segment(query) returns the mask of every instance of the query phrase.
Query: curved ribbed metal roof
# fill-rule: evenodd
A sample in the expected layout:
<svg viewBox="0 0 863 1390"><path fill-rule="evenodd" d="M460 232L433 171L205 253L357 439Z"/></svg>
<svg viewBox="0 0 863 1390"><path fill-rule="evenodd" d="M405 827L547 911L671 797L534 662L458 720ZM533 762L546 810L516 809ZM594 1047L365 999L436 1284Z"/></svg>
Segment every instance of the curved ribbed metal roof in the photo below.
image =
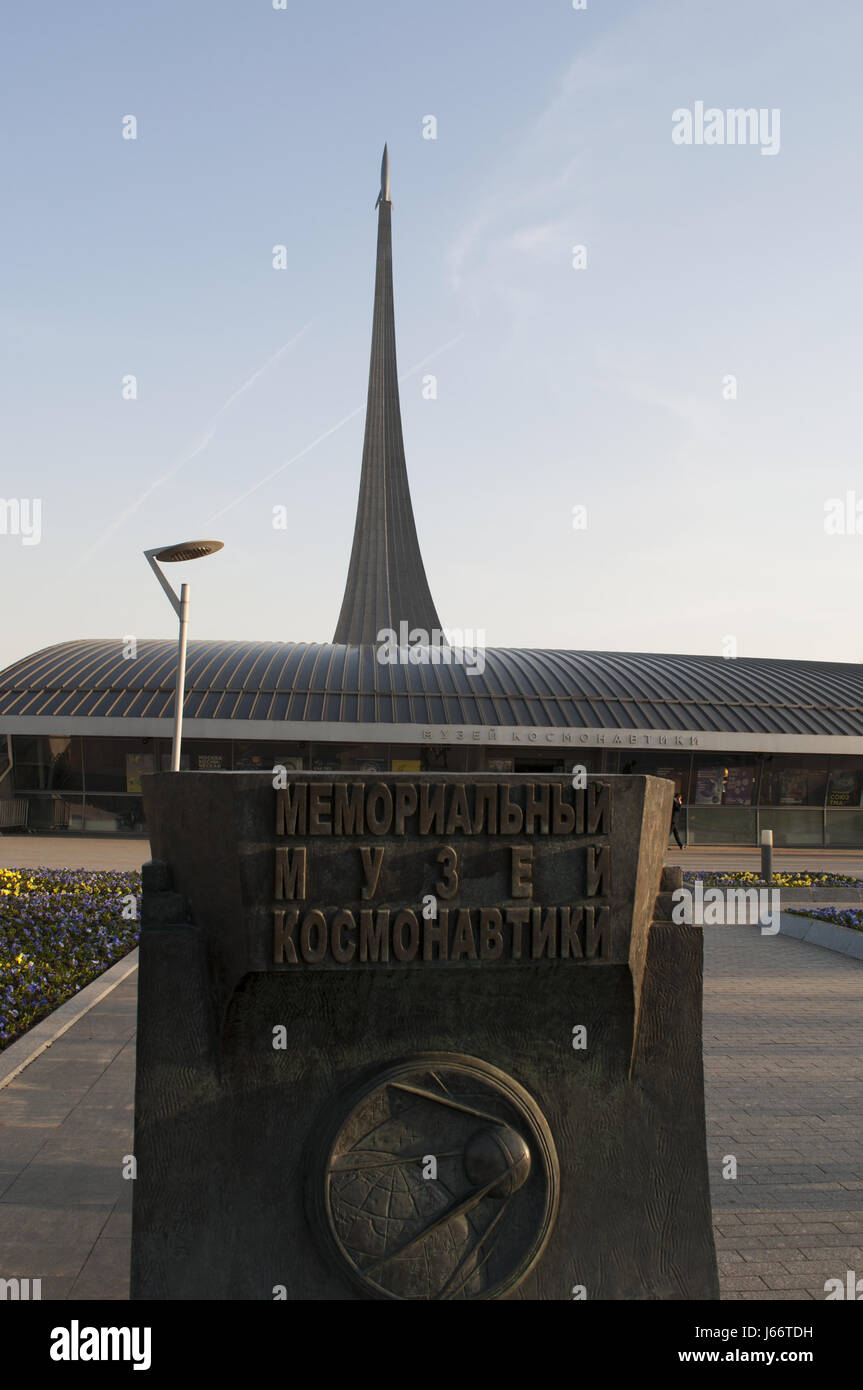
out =
<svg viewBox="0 0 863 1390"><path fill-rule="evenodd" d="M470 674L468 665L379 664L373 646L229 641L191 641L188 650L184 719L240 722L507 726L543 729L582 728L811 736L863 736L863 666L848 664L698 656L486 648L482 673ZM0 672L0 722L24 718L153 720L171 718L177 647L173 641L139 641L135 659L124 659L120 641L72 641L39 651Z"/></svg>

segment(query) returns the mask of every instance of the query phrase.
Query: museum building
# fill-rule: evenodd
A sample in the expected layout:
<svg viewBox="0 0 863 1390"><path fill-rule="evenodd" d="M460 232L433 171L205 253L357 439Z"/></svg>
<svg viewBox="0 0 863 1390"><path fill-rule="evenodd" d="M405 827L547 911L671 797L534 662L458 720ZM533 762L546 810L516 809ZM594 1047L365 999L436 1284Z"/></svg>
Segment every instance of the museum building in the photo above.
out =
<svg viewBox="0 0 863 1390"><path fill-rule="evenodd" d="M689 844L757 844L761 829L772 828L777 846L863 847L863 673L859 664L533 649L468 649L436 644L441 625L429 588L416 532L402 438L394 323L388 159L385 152L378 209L377 256L368 396L357 518L343 603L332 643L189 641L181 767L198 770L421 770L561 772L582 764L590 772L648 773L673 778L687 805L685 827ZM140 778L170 766L177 642L140 641L131 660L119 640L79 640L43 649L0 672L0 830L145 835ZM426 634L426 643L383 654L382 632Z"/></svg>

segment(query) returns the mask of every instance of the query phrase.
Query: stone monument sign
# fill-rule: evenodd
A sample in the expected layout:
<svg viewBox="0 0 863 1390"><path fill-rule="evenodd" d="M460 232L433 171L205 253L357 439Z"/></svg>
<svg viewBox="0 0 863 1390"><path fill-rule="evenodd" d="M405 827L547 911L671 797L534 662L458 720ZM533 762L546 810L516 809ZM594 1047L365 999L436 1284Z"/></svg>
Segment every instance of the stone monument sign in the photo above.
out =
<svg viewBox="0 0 863 1390"><path fill-rule="evenodd" d="M145 1299L702 1299L718 1297L706 1164L701 1046L701 928L671 923L669 877L662 881L672 784L648 777L491 774L286 773L165 773L143 779L153 861L145 870L140 967L132 1296Z"/></svg>

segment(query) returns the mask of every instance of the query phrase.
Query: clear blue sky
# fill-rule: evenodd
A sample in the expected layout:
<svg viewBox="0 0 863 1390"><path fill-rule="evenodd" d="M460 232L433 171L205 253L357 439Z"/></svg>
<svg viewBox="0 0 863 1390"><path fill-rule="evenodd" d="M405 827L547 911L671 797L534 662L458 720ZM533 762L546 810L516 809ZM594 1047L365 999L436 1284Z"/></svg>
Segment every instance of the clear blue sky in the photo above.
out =
<svg viewBox="0 0 863 1390"><path fill-rule="evenodd" d="M0 83L3 214L0 224L0 497L42 500L41 543L0 534L0 667L40 647L75 637L174 637L175 621L140 553L144 547L211 533L226 541L222 554L172 572L192 583L192 637L330 640L342 598L356 505L369 348L379 161L385 138L391 149L398 358L401 384L407 458L420 538L433 595L445 625L484 629L491 645L718 653L731 635L740 655L860 661L863 536L825 534L825 502L855 491L863 504L859 411L861 374L859 78L863 9L856 0L631 0L570 0L370 1L174 0L11 3L4 10ZM758 146L674 145L671 112L695 105L780 109L780 153L765 157ZM423 373L438 376L437 400L422 399ZM276 505L292 512L288 531L272 528ZM287 270L272 269L273 245L287 246ZM138 399L122 400L125 375L138 377ZM722 399L725 374L737 376L738 399ZM122 139L124 116L137 117L138 140ZM573 245L587 246L587 268L572 268ZM572 507L587 507L587 529L573 530ZM426 115L438 119L438 139L422 137Z"/></svg>

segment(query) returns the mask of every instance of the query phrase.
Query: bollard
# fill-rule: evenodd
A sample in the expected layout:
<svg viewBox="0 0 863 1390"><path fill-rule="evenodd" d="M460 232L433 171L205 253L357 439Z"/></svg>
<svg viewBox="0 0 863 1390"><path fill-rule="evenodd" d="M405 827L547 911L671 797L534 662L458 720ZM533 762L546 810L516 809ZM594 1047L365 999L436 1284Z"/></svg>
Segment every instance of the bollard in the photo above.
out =
<svg viewBox="0 0 863 1390"><path fill-rule="evenodd" d="M772 884L773 871L772 867L773 829L764 829L761 833L761 876L763 881L769 885Z"/></svg>

